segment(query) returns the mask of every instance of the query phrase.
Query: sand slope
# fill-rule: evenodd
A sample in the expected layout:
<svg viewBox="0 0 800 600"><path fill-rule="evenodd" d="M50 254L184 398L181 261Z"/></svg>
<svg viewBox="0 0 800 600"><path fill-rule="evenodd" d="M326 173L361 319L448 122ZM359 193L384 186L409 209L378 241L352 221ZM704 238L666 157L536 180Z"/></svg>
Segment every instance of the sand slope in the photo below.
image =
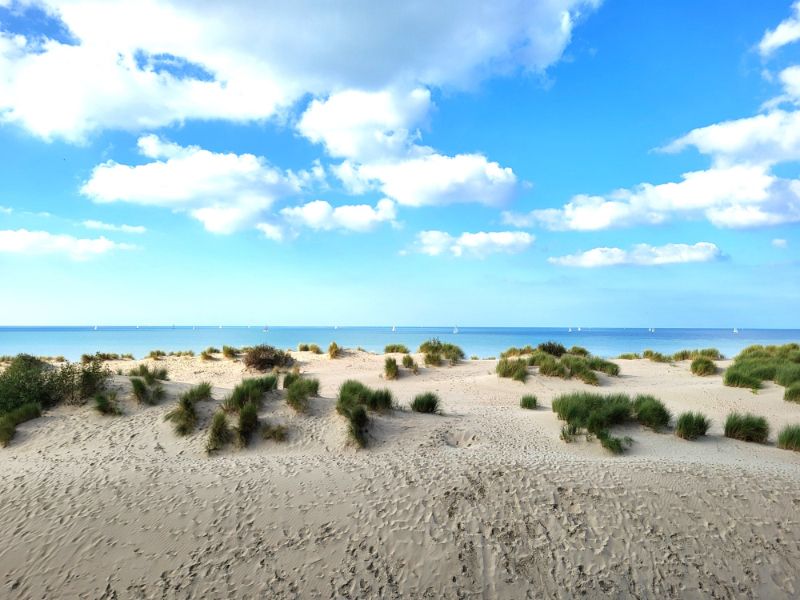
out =
<svg viewBox="0 0 800 600"><path fill-rule="evenodd" d="M338 360L298 352L304 372L320 378L322 398L312 400L309 416L296 416L277 394L266 403L261 417L290 427L288 443L258 442L252 448L205 456L205 430L216 402L203 405L200 432L178 439L163 418L181 389L201 380L213 381L217 401L245 375L240 362L174 358L161 361L170 370L169 400L158 407L138 408L127 396L127 377L115 377L127 414L116 418L99 417L89 407L58 409L20 427L16 440L0 453L0 531L0 596L12 598L266 598L462 598L639 597L791 598L800 594L800 454L722 438L721 425L728 410L751 410L768 418L775 434L785 423L800 423L800 406L782 402L782 389L772 385L758 393L722 387L721 377L693 378L686 363L671 365L621 360L622 378L602 377L602 391L650 392L662 398L673 412L702 409L714 422L709 439L694 443L635 427L624 429L636 442L624 457L611 457L596 443L563 443L557 438L560 424L550 410L550 400L561 391L589 388L581 383L534 376L525 384L496 378L493 361L470 361L384 382L380 377L384 357L353 352ZM368 450L347 447L344 421L334 411L336 389L347 377L390 388L402 406L421 391L436 391L443 398L444 416L399 412L375 417ZM519 409L519 397L534 392L544 406L535 412Z"/></svg>

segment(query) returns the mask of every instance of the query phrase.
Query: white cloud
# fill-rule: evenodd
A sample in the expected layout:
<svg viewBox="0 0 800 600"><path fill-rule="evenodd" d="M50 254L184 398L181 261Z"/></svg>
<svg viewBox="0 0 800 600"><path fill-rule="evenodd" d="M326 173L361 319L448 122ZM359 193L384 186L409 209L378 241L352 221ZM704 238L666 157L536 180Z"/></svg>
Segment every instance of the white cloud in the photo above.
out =
<svg viewBox="0 0 800 600"><path fill-rule="evenodd" d="M134 248L134 246L114 242L102 236L94 239L78 238L63 234L55 234L43 231L31 231L24 229L16 230L0 230L0 253L26 254L33 255L53 254L66 255L75 260L83 260L115 250L121 249L125 250Z"/></svg>
<svg viewBox="0 0 800 600"><path fill-rule="evenodd" d="M381 199L374 208L366 204L356 205L343 205L334 208L331 204L323 200L316 200L300 206L284 208L280 212L290 223L311 228L315 230L322 230L343 229L362 232L371 230L378 224L384 222L393 222L396 217L395 203L388 199Z"/></svg>
<svg viewBox="0 0 800 600"><path fill-rule="evenodd" d="M778 238L774 238L771 243L773 247L781 249L784 249L788 247L788 242L786 239Z"/></svg>
<svg viewBox="0 0 800 600"><path fill-rule="evenodd" d="M114 231L118 232L136 234L142 234L146 232L146 228L143 226L133 226L124 224L120 225L110 224L95 220L87 220L82 222L85 228L96 230Z"/></svg>
<svg viewBox="0 0 800 600"><path fill-rule="evenodd" d="M139 139L139 147L142 154L156 160L140 165L125 165L110 161L95 167L90 178L81 189L82 193L98 203L121 201L143 205L164 207L187 212L203 223L207 230L216 233L229 233L255 224L273 204L276 199L300 191L297 179L271 166L262 158L250 154L216 153L194 146L184 147L164 141L150 134Z"/></svg>
<svg viewBox="0 0 800 600"><path fill-rule="evenodd" d="M518 253L530 246L535 240L534 236L525 232L513 231L463 233L456 237L442 231L434 230L430 230L417 233L416 248L418 252L432 256L448 254L458 257L468 255L478 257L483 257L495 253Z"/></svg>
<svg viewBox="0 0 800 600"><path fill-rule="evenodd" d="M109 128L135 130L160 127L190 119L221 119L238 122L269 118L307 95L322 96L348 89L376 90L394 87L464 87L485 76L520 69L539 73L561 57L580 15L598 6L599 0L499 0L490 4L443 0L434 4L379 2L366 7L361 1L322 3L312 1L254 3L247 0L200 4L186 0L36 0L71 32L74 40L27 38L11 31L0 35L0 117L46 139L61 138L79 142L96 130ZM22 5L33 5L35 0L20 0ZM413 42L409 44L408 31L414 31Z"/></svg>
<svg viewBox="0 0 800 600"><path fill-rule="evenodd" d="M267 238L277 242L282 242L285 238L285 233L282 227L273 223L264 222L256 224L256 228L264 234Z"/></svg>
<svg viewBox="0 0 800 600"><path fill-rule="evenodd" d="M759 44L759 49L760 53L763 57L767 57L780 48L786 45L794 42L800 39L800 2L796 2L791 6L794 14L783 21L775 28L766 32Z"/></svg>
<svg viewBox="0 0 800 600"><path fill-rule="evenodd" d="M631 265L648 266L695 262L705 262L716 260L720 255L719 249L715 244L707 242L699 242L693 245L683 244L667 244L663 246L653 246L646 244L636 244L631 251L613 247L600 247L580 253L566 256L549 258L550 263L564 266L588 268L603 267L621 265Z"/></svg>
<svg viewBox="0 0 800 600"><path fill-rule="evenodd" d="M463 154L448 156L433 153L427 155L394 162L375 163L362 165L355 169L358 180L364 182L374 182L385 195L395 200L401 205L412 206L446 205L456 203L479 203L487 205L500 205L510 199L516 188L517 179L511 168L505 168L479 154Z"/></svg>
<svg viewBox="0 0 800 600"><path fill-rule="evenodd" d="M13 211L13 209L11 208L0 205L0 213L5 214L11 214Z"/></svg>

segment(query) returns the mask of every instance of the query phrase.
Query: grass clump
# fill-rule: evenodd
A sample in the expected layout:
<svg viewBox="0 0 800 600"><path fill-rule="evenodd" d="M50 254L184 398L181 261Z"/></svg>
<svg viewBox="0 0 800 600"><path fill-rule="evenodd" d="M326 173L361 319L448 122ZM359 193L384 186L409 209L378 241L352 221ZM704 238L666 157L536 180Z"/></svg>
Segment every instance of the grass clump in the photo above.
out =
<svg viewBox="0 0 800 600"><path fill-rule="evenodd" d="M585 348L579 346L573 345L567 352L572 355L587 357L591 355L589 351Z"/></svg>
<svg viewBox="0 0 800 600"><path fill-rule="evenodd" d="M411 404L411 408L412 412L435 414L439 412L439 406L440 402L438 396L432 392L427 392L415 396Z"/></svg>
<svg viewBox="0 0 800 600"><path fill-rule="evenodd" d="M390 344L385 346L384 353L396 353L409 354L409 349L405 345L401 344Z"/></svg>
<svg viewBox="0 0 800 600"><path fill-rule="evenodd" d="M496 372L500 378L510 378L516 381L525 382L528 376L528 372L527 368L528 364L526 360L520 359L501 358L496 365Z"/></svg>
<svg viewBox="0 0 800 600"><path fill-rule="evenodd" d="M299 369L295 368L290 372L285 374L283 381L283 389L288 389L289 386L300 378L301 376Z"/></svg>
<svg viewBox="0 0 800 600"><path fill-rule="evenodd" d="M208 438L206 446L206 452L211 453L220 450L233 439L233 433L228 424L225 412L219 411L214 414L209 430Z"/></svg>
<svg viewBox="0 0 800 600"><path fill-rule="evenodd" d="M796 402L800 403L800 382L796 382L789 385L786 389L784 393L784 400L787 401Z"/></svg>
<svg viewBox="0 0 800 600"><path fill-rule="evenodd" d="M769 432L769 426L765 418L748 413L743 414L734 412L727 416L724 426L724 435L730 438L748 442L765 443L767 440Z"/></svg>
<svg viewBox="0 0 800 600"><path fill-rule="evenodd" d="M209 361L216 360L216 359L213 354L206 350L203 350L200 354L200 359L204 361Z"/></svg>
<svg viewBox="0 0 800 600"><path fill-rule="evenodd" d="M253 402L248 402L240 409L239 414L238 425L236 429L236 437L237 445L241 448L248 446L253 434L259 429L258 406Z"/></svg>
<svg viewBox="0 0 800 600"><path fill-rule="evenodd" d="M269 371L276 367L287 367L292 365L294 361L290 355L286 352L269 345L261 344L247 349L243 356L242 361L247 368L263 372Z"/></svg>
<svg viewBox="0 0 800 600"><path fill-rule="evenodd" d="M274 374L257 378L245 379L232 390L231 395L226 398L222 404L223 410L227 412L239 412L247 404L251 404L260 405L264 394L268 392L273 391L277 388L277 378Z"/></svg>
<svg viewBox="0 0 800 600"><path fill-rule="evenodd" d="M103 415L114 416L122 414L122 412L118 404L116 392L108 392L106 393L99 393L94 396L94 407L97 412Z"/></svg>
<svg viewBox="0 0 800 600"><path fill-rule="evenodd" d="M165 395L165 391L161 384L157 381L150 385L141 377L131 377L130 380L134 396L139 404L150 405L156 405L164 399Z"/></svg>
<svg viewBox="0 0 800 600"><path fill-rule="evenodd" d="M291 385L287 388L286 403L297 412L303 413L308 411L308 401L310 397L318 395L319 383L318 379L308 379L300 378L291 383Z"/></svg>
<svg viewBox="0 0 800 600"><path fill-rule="evenodd" d="M304 343L299 343L297 349L299 352L308 351L310 349L308 344Z"/></svg>
<svg viewBox="0 0 800 600"><path fill-rule="evenodd" d="M28 421L41 416L41 409L38 403L32 402L20 405L0 417L0 447L6 447L11 442L16 433L16 426L23 422Z"/></svg>
<svg viewBox="0 0 800 600"><path fill-rule="evenodd" d="M537 399L535 395L525 395L520 399L520 404L521 408L532 410L537 408L538 404Z"/></svg>
<svg viewBox="0 0 800 600"><path fill-rule="evenodd" d="M366 430L369 420L367 414L367 409L375 411L392 409L392 394L387 390L373 390L355 380L349 380L344 382L340 388L336 406L337 412L347 418L349 423L349 434L353 442L363 448L366 444Z"/></svg>
<svg viewBox="0 0 800 600"><path fill-rule="evenodd" d="M701 436L705 436L710 426L710 420L704 415L698 412L684 412L677 418L675 433L677 436L687 440L694 440Z"/></svg>
<svg viewBox="0 0 800 600"><path fill-rule="evenodd" d="M335 341L332 341L329 345L328 350L328 354L330 359L336 359L341 353L341 349Z"/></svg>
<svg viewBox="0 0 800 600"><path fill-rule="evenodd" d="M800 425L788 425L779 433L777 443L778 447L782 449L797 451L800 451Z"/></svg>
<svg viewBox="0 0 800 600"><path fill-rule="evenodd" d="M285 442L288 436L288 428L284 425L273 425L265 423L262 428L262 438L265 440L269 440L277 442Z"/></svg>
<svg viewBox="0 0 800 600"><path fill-rule="evenodd" d="M725 385L758 389L763 381L772 381L787 388L800 381L800 345L793 343L778 346L774 345L765 346L759 345L749 346L740 352L735 359L733 364L726 370L723 380Z"/></svg>
<svg viewBox="0 0 800 600"><path fill-rule="evenodd" d="M704 349L694 349L692 350L686 349L675 352L671 357L672 361L679 361L700 358L706 358L710 360L720 360L725 359L723 355L717 348L706 348Z"/></svg>
<svg viewBox="0 0 800 600"><path fill-rule="evenodd" d="M671 413L661 401L650 395L638 395L634 400L632 406L633 413L636 419L639 423L656 431L668 427L671 417Z"/></svg>
<svg viewBox="0 0 800 600"><path fill-rule="evenodd" d="M395 358L391 357L387 357L385 360L384 373L385 379L390 380L397 379L399 374L399 370L397 362Z"/></svg>
<svg viewBox="0 0 800 600"><path fill-rule="evenodd" d="M617 364L599 357L588 357L588 367L594 371L599 371L611 376L619 376L620 368Z"/></svg>
<svg viewBox="0 0 800 600"><path fill-rule="evenodd" d="M148 355L147 358L149 358L153 360L159 360L163 357L167 356L167 353L159 349L155 350L151 350Z"/></svg>
<svg viewBox="0 0 800 600"><path fill-rule="evenodd" d="M413 357L409 354L405 354L402 358L402 366L406 368L411 368L413 367L415 363Z"/></svg>
<svg viewBox="0 0 800 600"><path fill-rule="evenodd" d="M617 358L623 360L631 360L638 359L642 358L640 354L636 353L622 353L624 354L620 354Z"/></svg>
<svg viewBox="0 0 800 600"><path fill-rule="evenodd" d="M443 342L437 338L432 338L420 344L419 351L425 355L425 364L436 366L441 363L442 359L448 360L453 366L461 360L465 358L465 354L459 346L449 343Z"/></svg>
<svg viewBox="0 0 800 600"><path fill-rule="evenodd" d="M557 342L553 341L546 341L548 342L540 343L537 347L537 349L545 353L549 354L558 358L568 352L565 346Z"/></svg>
<svg viewBox="0 0 800 600"><path fill-rule="evenodd" d="M649 360L653 362L662 362L660 363L670 362L672 356L661 354L663 353L649 349L645 349L642 354L642 357Z"/></svg>
<svg viewBox="0 0 800 600"><path fill-rule="evenodd" d="M562 439L570 441L581 432L585 432L588 441L593 435L599 439L603 447L614 453L621 453L630 442L629 438L617 438L609 434L609 427L624 424L632 420L634 412L633 404L628 396L624 394L617 394L605 396L586 392L574 392L562 395L553 400L552 408L560 420L566 421L568 427L562 429Z"/></svg>
<svg viewBox="0 0 800 600"><path fill-rule="evenodd" d="M184 394L179 399L176 407L165 415L164 420L172 422L177 435L182 436L187 435L193 431L197 422L197 416L194 403L191 396Z"/></svg>
<svg viewBox="0 0 800 600"><path fill-rule="evenodd" d="M762 387L761 379L754 375L745 372L744 370L735 368L735 366L730 366L725 372L723 378L724 385L732 387L748 388L755 390Z"/></svg>
<svg viewBox="0 0 800 600"><path fill-rule="evenodd" d="M717 368L714 362L709 358L701 356L700 357L694 358L690 368L692 373L699 376L707 376L715 374L717 372Z"/></svg>
<svg viewBox="0 0 800 600"><path fill-rule="evenodd" d="M565 364L551 356L550 356L539 364L539 374L544 376L557 377L564 379L566 379L570 376L570 372Z"/></svg>
<svg viewBox="0 0 800 600"><path fill-rule="evenodd" d="M236 359L239 355L239 350L233 346L223 345L222 349L222 353L225 358L230 359Z"/></svg>
<svg viewBox="0 0 800 600"><path fill-rule="evenodd" d="M168 372L166 368L153 366L154 367L149 367L145 364L141 364L130 370L128 374L131 377L139 377L145 380L148 385L153 385L158 380L164 381L168 379Z"/></svg>
<svg viewBox="0 0 800 600"><path fill-rule="evenodd" d="M309 344L309 351L315 354L322 354L322 349L316 344Z"/></svg>
<svg viewBox="0 0 800 600"><path fill-rule="evenodd" d="M184 393L184 396L188 397L192 402L205 401L212 399L212 385L208 382L202 382L192 387Z"/></svg>

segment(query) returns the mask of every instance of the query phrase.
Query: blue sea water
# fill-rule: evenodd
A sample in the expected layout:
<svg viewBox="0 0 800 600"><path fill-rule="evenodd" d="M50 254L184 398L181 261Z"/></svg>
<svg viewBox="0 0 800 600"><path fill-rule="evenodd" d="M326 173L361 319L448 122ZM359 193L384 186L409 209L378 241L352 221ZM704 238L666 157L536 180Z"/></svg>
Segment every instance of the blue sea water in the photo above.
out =
<svg viewBox="0 0 800 600"><path fill-rule="evenodd" d="M778 344L800 341L800 330L744 329L735 334L731 329L649 329L575 328L519 328L465 327L454 333L453 327L399 327L393 332L391 327L270 327L265 331L263 326L169 327L102 326L95 327L0 327L0 355L23 353L44 356L62 355L71 360L76 360L84 353L105 352L130 353L140 358L155 348L166 351L191 350L198 352L210 346L244 346L264 343L283 348L296 348L298 343L315 343L325 349L332 340L341 346L381 352L387 343L402 343L414 351L424 340L434 337L460 345L467 355L495 356L510 346L535 345L546 340L555 340L567 346L580 345L599 356L613 357L625 352L639 352L648 348L665 353L671 353L684 348L716 347L727 356L732 356L749 344Z"/></svg>

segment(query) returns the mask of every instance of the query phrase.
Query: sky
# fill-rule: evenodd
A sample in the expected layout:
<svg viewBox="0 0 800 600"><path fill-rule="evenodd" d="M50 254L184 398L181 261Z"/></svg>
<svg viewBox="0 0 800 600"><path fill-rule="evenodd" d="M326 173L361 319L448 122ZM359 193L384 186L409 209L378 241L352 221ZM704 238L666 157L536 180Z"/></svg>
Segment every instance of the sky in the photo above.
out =
<svg viewBox="0 0 800 600"><path fill-rule="evenodd" d="M733 0L526 0L407 2L324 1L199 3L186 0L0 0L0 325L167 324L375 325L800 328L800 2Z"/></svg>

